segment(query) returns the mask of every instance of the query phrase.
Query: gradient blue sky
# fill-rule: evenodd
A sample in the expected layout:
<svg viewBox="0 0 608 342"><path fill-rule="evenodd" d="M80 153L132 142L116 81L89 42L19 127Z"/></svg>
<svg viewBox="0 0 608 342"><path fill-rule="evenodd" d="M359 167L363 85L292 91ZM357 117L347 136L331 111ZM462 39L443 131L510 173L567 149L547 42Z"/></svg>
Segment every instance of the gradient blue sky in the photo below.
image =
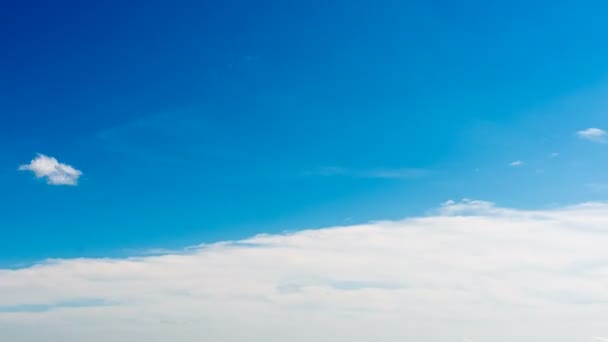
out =
<svg viewBox="0 0 608 342"><path fill-rule="evenodd" d="M606 144L579 137L576 132L590 128L608 128L608 59L606 3L596 1L520 1L259 1L26 1L4 2L0 8L0 265L12 265L49 257L102 256L138 253L155 248L175 248L206 242L244 238L258 233L347 224L417 215L449 199L471 198L488 200L515 208L536 208L607 199L608 188ZM39 152L84 172L76 186L53 186L17 168L35 158Z"/></svg>

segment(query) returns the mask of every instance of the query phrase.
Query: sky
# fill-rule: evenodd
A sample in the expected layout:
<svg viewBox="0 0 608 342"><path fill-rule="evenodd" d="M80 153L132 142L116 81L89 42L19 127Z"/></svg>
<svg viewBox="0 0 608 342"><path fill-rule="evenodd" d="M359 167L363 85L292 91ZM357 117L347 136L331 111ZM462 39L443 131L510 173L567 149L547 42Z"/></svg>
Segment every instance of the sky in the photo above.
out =
<svg viewBox="0 0 608 342"><path fill-rule="evenodd" d="M599 318L608 312L605 250L608 189L608 48L606 41L608 5L600 1L394 1L390 0L258 1L31 1L0 3L0 332L16 342L49 341L195 340L206 333L211 341L273 340L366 341L377 335L385 340L460 341L601 341L608 335Z"/></svg>

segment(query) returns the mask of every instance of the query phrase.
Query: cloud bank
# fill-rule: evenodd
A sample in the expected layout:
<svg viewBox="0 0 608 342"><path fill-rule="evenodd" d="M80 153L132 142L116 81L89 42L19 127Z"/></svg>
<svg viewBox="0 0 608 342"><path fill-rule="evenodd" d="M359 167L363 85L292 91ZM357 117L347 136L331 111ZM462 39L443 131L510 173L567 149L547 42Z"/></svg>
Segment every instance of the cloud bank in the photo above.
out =
<svg viewBox="0 0 608 342"><path fill-rule="evenodd" d="M606 318L608 311L608 203L590 203L548 210L519 210L499 207L487 202L466 200L461 202L447 202L429 216L409 219L303 231L286 235L262 235L239 241L210 244L182 253L122 259L73 259L49 260L31 267L15 270L0 270L0 334L3 340L21 342L47 341L51 342L162 341L194 342L277 341L367 342L438 341L591 341L597 336L608 336Z"/></svg>
<svg viewBox="0 0 608 342"><path fill-rule="evenodd" d="M56 159L39 153L29 164L21 165L17 170L24 171L30 171L34 173L37 178L46 178L47 184L54 185L77 185L79 177L82 175L82 172L69 165L61 163Z"/></svg>

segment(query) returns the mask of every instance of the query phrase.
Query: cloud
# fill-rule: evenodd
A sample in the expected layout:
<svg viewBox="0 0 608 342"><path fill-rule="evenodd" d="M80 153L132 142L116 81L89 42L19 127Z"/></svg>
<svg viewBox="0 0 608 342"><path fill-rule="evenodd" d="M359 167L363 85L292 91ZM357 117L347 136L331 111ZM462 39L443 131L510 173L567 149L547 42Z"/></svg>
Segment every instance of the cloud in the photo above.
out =
<svg viewBox="0 0 608 342"><path fill-rule="evenodd" d="M399 180L403 180L422 177L430 174L431 170L416 168L386 168L363 170L357 170L340 167L324 167L314 172L309 173L311 174L325 176L341 176L357 178L393 179Z"/></svg>
<svg viewBox="0 0 608 342"><path fill-rule="evenodd" d="M46 304L32 304L9 306L0 306L0 313L33 312L43 312L57 309L62 308L74 308L92 306L99 306L110 305L102 300L92 299L81 299L77 300Z"/></svg>
<svg viewBox="0 0 608 342"><path fill-rule="evenodd" d="M607 132L601 129L597 128L590 128L583 130L579 131L576 133L579 138L594 142L600 143L604 143L608 140L606 140Z"/></svg>
<svg viewBox="0 0 608 342"><path fill-rule="evenodd" d="M514 167L522 166L523 164L523 162L519 160L517 160L512 162L508 165Z"/></svg>
<svg viewBox="0 0 608 342"><path fill-rule="evenodd" d="M588 189L595 192L604 192L608 191L608 183L588 183L584 185Z"/></svg>
<svg viewBox="0 0 608 342"><path fill-rule="evenodd" d="M589 203L547 210L522 210L498 207L489 202L467 200L447 202L430 216L304 231L283 235L261 235L244 240L204 245L183 253L115 259L109 258L85 258L48 260L26 268L0 271L0 327L3 340L20 342L49 341L75 342L138 341L158 342L168 340L186 342L205 340L220 342L247 341L386 341L447 341L464 334L473 341L580 341L605 332L605 314L608 304L608 203Z"/></svg>
<svg viewBox="0 0 608 342"><path fill-rule="evenodd" d="M77 185L79 177L82 175L82 172L69 165L61 163L56 159L39 153L29 164L21 165L17 170L24 171L32 171L37 178L46 178L47 184L54 185Z"/></svg>
<svg viewBox="0 0 608 342"><path fill-rule="evenodd" d="M550 158L555 158L559 157L560 154L558 152L554 152L550 154L549 157Z"/></svg>

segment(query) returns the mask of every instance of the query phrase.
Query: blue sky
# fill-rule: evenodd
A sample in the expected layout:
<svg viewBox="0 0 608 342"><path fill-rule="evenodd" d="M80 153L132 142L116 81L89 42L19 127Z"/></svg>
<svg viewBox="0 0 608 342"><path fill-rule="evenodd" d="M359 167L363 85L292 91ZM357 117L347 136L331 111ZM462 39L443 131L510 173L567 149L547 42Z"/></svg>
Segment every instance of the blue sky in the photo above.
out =
<svg viewBox="0 0 608 342"><path fill-rule="evenodd" d="M608 4L600 1L391 1L387 0L261 1L107 1L4 1L0 9L0 339L19 342L196 341L322 341L333 342L472 341L608 341L605 319L608 300L608 175L608 47L606 43Z"/></svg>
<svg viewBox="0 0 608 342"><path fill-rule="evenodd" d="M135 253L152 248L170 248L311 227L321 227L419 215L449 199L471 198L488 200L515 208L543 208L606 198L606 145L576 136L581 129L606 128L607 61L605 6L602 2L517 1L508 3L421 1L206 2L72 2L4 3L0 20L4 53L0 58L0 172L1 176L0 263L7 265L50 257L101 256ZM55 186L17 169L34 158L40 152L83 172L76 186Z"/></svg>

